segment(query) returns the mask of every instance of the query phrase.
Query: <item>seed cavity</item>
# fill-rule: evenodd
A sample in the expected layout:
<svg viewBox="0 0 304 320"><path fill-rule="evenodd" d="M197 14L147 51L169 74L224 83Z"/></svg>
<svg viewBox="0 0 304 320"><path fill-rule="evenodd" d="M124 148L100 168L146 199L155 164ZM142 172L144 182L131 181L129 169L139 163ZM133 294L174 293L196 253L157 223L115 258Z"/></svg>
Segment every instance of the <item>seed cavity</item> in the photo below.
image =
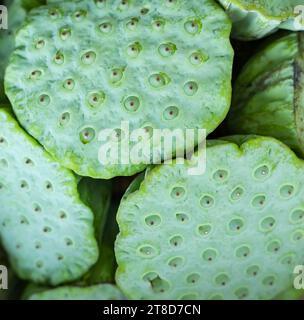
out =
<svg viewBox="0 0 304 320"><path fill-rule="evenodd" d="M236 201L240 199L241 199L242 195L244 194L244 190L243 188L239 186L240 187L236 187L232 192L230 196L231 200Z"/></svg>
<svg viewBox="0 0 304 320"><path fill-rule="evenodd" d="M138 57L138 56L142 50L142 47L140 43L138 42L136 42L128 46L127 51L127 55L128 53L129 57L134 58Z"/></svg>
<svg viewBox="0 0 304 320"><path fill-rule="evenodd" d="M244 223L243 219L239 218L234 218L236 219L232 219L229 223L229 225L228 227L230 232L234 233L238 233L242 231L244 228Z"/></svg>
<svg viewBox="0 0 304 320"><path fill-rule="evenodd" d="M146 217L145 220L146 225L150 227L156 227L160 225L161 223L161 217L158 215L150 215Z"/></svg>
<svg viewBox="0 0 304 320"><path fill-rule="evenodd" d="M105 93L101 91L97 92L96 90L96 92L92 92L88 94L87 99L88 102L90 106L94 108L100 106L105 100Z"/></svg>
<svg viewBox="0 0 304 320"><path fill-rule="evenodd" d="M254 197L251 203L253 207L257 208L258 209L262 209L265 205L266 201L266 197L263 195L258 195Z"/></svg>
<svg viewBox="0 0 304 320"><path fill-rule="evenodd" d="M218 254L216 250L211 248L209 248L204 251L202 255L203 259L207 262L213 262L216 258Z"/></svg>
<svg viewBox="0 0 304 320"><path fill-rule="evenodd" d="M191 34L192 35L196 35L201 32L202 26L202 24L200 20L198 19L192 19L186 22L185 21L184 27L187 33Z"/></svg>
<svg viewBox="0 0 304 320"><path fill-rule="evenodd" d="M267 246L267 251L271 253L275 253L279 252L280 248L281 248L281 244L279 240L272 240Z"/></svg>
<svg viewBox="0 0 304 320"><path fill-rule="evenodd" d="M188 284L193 285L199 282L200 278L200 275L198 273L195 273L191 274L188 276L186 280Z"/></svg>
<svg viewBox="0 0 304 320"><path fill-rule="evenodd" d="M243 245L238 248L237 248L235 253L236 255L236 257L241 258L247 258L249 256L250 252L250 248L246 245Z"/></svg>
<svg viewBox="0 0 304 320"><path fill-rule="evenodd" d="M209 57L208 55L202 53L202 52L201 52L198 51L194 52L190 55L189 60L191 64L197 66L195 65L199 65L207 61L208 61Z"/></svg>
<svg viewBox="0 0 304 320"><path fill-rule="evenodd" d="M205 208L209 208L213 207L215 202L214 198L210 195L204 195L200 200L200 205Z"/></svg>
<svg viewBox="0 0 304 320"><path fill-rule="evenodd" d="M42 39L40 39L36 42L35 47L37 49L41 49L45 47L45 41Z"/></svg>
<svg viewBox="0 0 304 320"><path fill-rule="evenodd" d="M70 121L70 113L68 112L64 112L60 117L59 122L61 126L66 126Z"/></svg>
<svg viewBox="0 0 304 320"><path fill-rule="evenodd" d="M151 75L148 80L151 86L155 88L160 88L165 86L169 84L170 82L170 78L164 73L156 73Z"/></svg>
<svg viewBox="0 0 304 320"><path fill-rule="evenodd" d="M84 53L81 58L82 63L86 65L90 65L94 63L96 59L96 53L93 51L89 51L85 53Z"/></svg>
<svg viewBox="0 0 304 320"><path fill-rule="evenodd" d="M274 276L267 276L269 277L265 277L262 282L263 284L263 285L271 287L275 284L275 280L276 280Z"/></svg>
<svg viewBox="0 0 304 320"><path fill-rule="evenodd" d="M270 216L263 218L260 222L260 228L262 232L269 232L273 230L275 226L276 222L275 218L271 216Z"/></svg>
<svg viewBox="0 0 304 320"><path fill-rule="evenodd" d="M152 22L152 26L155 31L163 31L165 26L165 21L163 19L159 19L157 20L156 20Z"/></svg>
<svg viewBox="0 0 304 320"><path fill-rule="evenodd" d="M80 21L83 20L84 17L86 17L87 13L85 10L79 10L74 13L74 17L76 21Z"/></svg>
<svg viewBox="0 0 304 320"><path fill-rule="evenodd" d="M178 268L182 266L184 262L184 259L181 257L175 257L171 259L170 259L168 263L168 265L172 268Z"/></svg>
<svg viewBox="0 0 304 320"><path fill-rule="evenodd" d="M59 51L58 51L55 56L54 58L54 62L58 65L62 65L64 62L64 57L63 53L62 53Z"/></svg>
<svg viewBox="0 0 304 320"><path fill-rule="evenodd" d="M170 121L168 120L173 120L177 118L179 114L179 109L175 106L170 106L165 109L163 113L163 117L164 119Z"/></svg>
<svg viewBox="0 0 304 320"><path fill-rule="evenodd" d="M65 27L61 28L59 32L60 36L61 39L65 41L66 40L71 36L71 29L68 27Z"/></svg>
<svg viewBox="0 0 304 320"><path fill-rule="evenodd" d="M80 140L83 144L87 144L91 142L95 137L95 130L93 128L89 127L85 128L80 132Z"/></svg>
<svg viewBox="0 0 304 320"><path fill-rule="evenodd" d="M218 170L213 174L213 179L217 182L221 182L219 183L226 181L228 178L229 174L227 170Z"/></svg>
<svg viewBox="0 0 304 320"><path fill-rule="evenodd" d="M104 34L108 34L112 31L113 27L111 23L109 22L104 22L99 25L99 30Z"/></svg>
<svg viewBox="0 0 304 320"><path fill-rule="evenodd" d="M40 70L35 70L33 71L32 71L29 77L30 79L35 80L39 79L41 77L42 73Z"/></svg>
<svg viewBox="0 0 304 320"><path fill-rule="evenodd" d="M291 212L290 217L291 222L294 223L303 223L304 221L304 210L302 209L295 209L295 210Z"/></svg>
<svg viewBox="0 0 304 320"><path fill-rule="evenodd" d="M171 191L171 197L174 199L181 199L185 196L186 192L185 188L180 186L181 187L174 187Z"/></svg>
<svg viewBox="0 0 304 320"><path fill-rule="evenodd" d="M297 230L292 234L292 238L291 236L293 242L298 242L304 240L304 230Z"/></svg>
<svg viewBox="0 0 304 320"><path fill-rule="evenodd" d="M42 106L48 106L50 103L50 99L49 95L45 94L41 94L43 95L40 95L38 99L38 103Z"/></svg>
<svg viewBox="0 0 304 320"><path fill-rule="evenodd" d="M139 22L139 19L135 17L133 18L129 21L127 22L126 26L128 30L132 31L136 30Z"/></svg>
<svg viewBox="0 0 304 320"><path fill-rule="evenodd" d="M175 235L177 236L173 236L170 240L170 242L171 246L176 247L178 247L182 245L183 241L183 237L179 235Z"/></svg>
<svg viewBox="0 0 304 320"><path fill-rule="evenodd" d="M184 89L185 94L188 96L193 96L197 93L198 89L198 85L197 83L193 81L190 81L185 84L183 89Z"/></svg>
<svg viewBox="0 0 304 320"><path fill-rule="evenodd" d="M174 55L174 52L175 54L177 48L175 44L171 43L163 43L165 44L161 44L158 49L159 54L164 57L168 57Z"/></svg>
<svg viewBox="0 0 304 320"><path fill-rule="evenodd" d="M157 252L156 248L151 245L143 245L138 248L138 253L142 256L148 258L152 257L156 255L157 255Z"/></svg>
<svg viewBox="0 0 304 320"><path fill-rule="evenodd" d="M124 106L127 111L131 112L135 112L139 109L140 105L140 101L138 97L134 96L128 96L124 101Z"/></svg>
<svg viewBox="0 0 304 320"><path fill-rule="evenodd" d="M260 270L259 266L255 265L248 267L246 271L247 275L250 277L255 277L259 274Z"/></svg>
<svg viewBox="0 0 304 320"><path fill-rule="evenodd" d="M125 68L116 68L112 69L110 76L110 79L111 83L115 84L119 83L122 79L124 74Z"/></svg>
<svg viewBox="0 0 304 320"><path fill-rule="evenodd" d="M75 83L73 79L68 79L64 81L63 87L68 90L73 90L75 86Z"/></svg>
<svg viewBox="0 0 304 320"><path fill-rule="evenodd" d="M249 294L249 290L246 288L240 288L235 291L235 296L240 300L247 298Z"/></svg>
<svg viewBox="0 0 304 320"><path fill-rule="evenodd" d="M177 213L176 216L177 221L181 222L182 223L186 223L190 220L189 219L188 215L187 215L183 213Z"/></svg>
<svg viewBox="0 0 304 320"><path fill-rule="evenodd" d="M230 282L230 279L228 275L224 273L220 273L222 274L217 275L215 279L215 281L216 285L224 287L225 286Z"/></svg>
<svg viewBox="0 0 304 320"><path fill-rule="evenodd" d="M206 236L210 234L212 229L212 228L211 224L201 224L203 225L199 225L198 228L198 234L202 236Z"/></svg>
<svg viewBox="0 0 304 320"><path fill-rule="evenodd" d="M292 185L285 185L280 188L280 196L285 199L291 198L294 195L295 191L295 187Z"/></svg>
<svg viewBox="0 0 304 320"><path fill-rule="evenodd" d="M263 165L255 169L254 173L254 177L258 180L265 180L268 176L269 178L270 173L270 170L268 166L267 165Z"/></svg>

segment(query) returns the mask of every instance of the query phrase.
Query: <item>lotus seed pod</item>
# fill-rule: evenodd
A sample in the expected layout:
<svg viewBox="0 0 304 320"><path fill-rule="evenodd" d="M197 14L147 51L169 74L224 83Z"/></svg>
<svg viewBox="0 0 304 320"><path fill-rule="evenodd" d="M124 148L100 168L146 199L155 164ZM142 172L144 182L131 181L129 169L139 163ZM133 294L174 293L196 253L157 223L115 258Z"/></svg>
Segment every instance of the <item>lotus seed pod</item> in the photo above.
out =
<svg viewBox="0 0 304 320"><path fill-rule="evenodd" d="M303 73L304 67L303 53L304 33L300 32L281 37L272 41L246 64L237 79L234 89L234 95L232 105L232 109L228 121L229 133L251 134L255 134L275 137L288 145L301 155L304 155L304 117L302 105L304 95L303 82Z"/></svg>
<svg viewBox="0 0 304 320"><path fill-rule="evenodd" d="M34 294L29 297L29 300L123 300L124 298L121 292L116 286L108 284L102 284L89 287L75 287L71 286L61 287L56 288Z"/></svg>
<svg viewBox="0 0 304 320"><path fill-rule="evenodd" d="M62 165L81 175L96 178L110 178L114 176L131 175L143 170L151 160L152 151L157 151L161 144L153 143L153 147L139 162L129 160L128 156L139 141L129 141L126 130L121 129L122 121L128 122L130 134L137 129L144 129L147 133L140 141L149 143L154 129L193 129L204 128L210 134L226 116L230 104L231 88L231 75L233 52L229 40L231 24L223 9L211 0L193 1L165 1L161 0L107 1L82 0L78 1L53 2L32 11L27 20L27 24L19 31L16 40L16 48L6 72L6 92L21 123ZM127 154L126 163L110 155L108 163L99 160L99 156L108 153L100 148L106 144L113 150L118 142L122 154ZM179 145L174 149L155 153L154 162L160 163L161 159L171 158L172 154L184 152L185 146ZM107 136L103 129L111 129L114 134Z"/></svg>
<svg viewBox="0 0 304 320"><path fill-rule="evenodd" d="M77 180L72 172L63 168L57 163L31 138L24 132L6 109L0 108L0 115L0 202L2 206L0 214L0 234L3 245L9 256L12 266L21 278L40 283L55 285L80 278L96 262L98 255L98 249L94 234L92 210L80 200L80 195L77 189ZM86 178L86 184L90 184L90 180Z"/></svg>
<svg viewBox="0 0 304 320"><path fill-rule="evenodd" d="M283 29L297 31L304 30L303 13L304 6L302 0L283 0L285 1L277 0L218 0L224 8L233 22L232 35L236 39L248 41L262 38L280 29Z"/></svg>
<svg viewBox="0 0 304 320"><path fill-rule="evenodd" d="M245 136L223 138L228 141L210 141L207 148L207 168L203 175L189 175L189 169L193 168L195 161L187 161L183 164L176 164L158 166L149 171L137 191L133 191L122 200L117 217L120 230L116 243L115 251L118 264L116 279L118 285L126 296L131 299L271 299L292 286L294 278L293 272L295 265L304 264L304 189L303 182L304 162L296 157L288 147L273 138L250 136Z"/></svg>
<svg viewBox="0 0 304 320"><path fill-rule="evenodd" d="M4 1L4 3L7 7L8 13L8 29L0 29L0 102L6 101L3 84L4 82L4 75L5 69L8 63L9 58L14 49L15 40L15 35L17 31L24 21L27 13L27 11L44 3L44 0L14 0L10 1Z"/></svg>

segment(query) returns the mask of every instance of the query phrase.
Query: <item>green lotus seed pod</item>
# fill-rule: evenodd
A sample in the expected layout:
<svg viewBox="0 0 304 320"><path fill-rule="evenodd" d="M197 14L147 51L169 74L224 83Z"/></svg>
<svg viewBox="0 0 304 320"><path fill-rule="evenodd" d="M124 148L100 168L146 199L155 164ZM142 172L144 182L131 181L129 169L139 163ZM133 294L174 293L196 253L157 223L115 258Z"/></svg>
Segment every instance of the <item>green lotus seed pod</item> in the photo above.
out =
<svg viewBox="0 0 304 320"><path fill-rule="evenodd" d="M119 141L122 154L130 154L138 141L130 141L125 131L121 129L121 121L128 121L131 134L135 129L146 128L149 134L143 138L151 141L152 129L206 129L208 133L212 132L226 116L230 104L231 88L231 75L233 52L229 40L231 24L223 9L212 0L188 1L135 0L130 2L82 0L78 1L54 1L46 6L33 10L28 17L26 25L19 31L16 40L16 48L6 73L6 92L23 127L42 144L51 155L63 165L81 175L96 178L110 178L114 176L132 175L143 170L150 162L152 152L161 147L157 143L139 162L126 164L122 161L106 163L99 160L100 149L106 142L114 149ZM154 162L158 163L184 151L185 147L180 145L170 150L155 152ZM103 129L113 129L113 136L104 136L100 134Z"/></svg>
<svg viewBox="0 0 304 320"><path fill-rule="evenodd" d="M68 170L63 168L52 159L40 146L21 129L15 120L6 109L0 108L0 202L2 206L0 214L0 233L3 245L8 254L12 265L19 276L23 279L31 280L35 282L56 285L60 283L77 279L83 275L96 262L98 255L98 249L94 235L92 210L96 212L97 203L90 209L80 199L81 192L77 190L77 178ZM91 182L97 190L98 184L87 179L82 183L82 190L86 188L92 189Z"/></svg>
<svg viewBox="0 0 304 320"><path fill-rule="evenodd" d="M267 46L252 58L244 67L237 79L234 89L234 96L232 104L232 109L228 121L229 133L254 134L272 136L282 141L300 154L304 156L304 117L302 104L304 95L303 80L304 61L303 56L304 33L292 33L270 42Z"/></svg>
<svg viewBox="0 0 304 320"><path fill-rule="evenodd" d="M123 300L124 298L121 292L116 286L108 284L102 284L89 287L74 287L72 286L60 287L32 294L28 299L31 300Z"/></svg>
<svg viewBox="0 0 304 320"><path fill-rule="evenodd" d="M43 4L46 1L40 0L14 0L10 1L4 1L4 4L7 6L8 16L7 20L8 24L8 29L0 29L0 102L6 102L6 99L3 86L4 80L4 73L11 53L13 52L15 43L15 35L17 31L24 21L26 17L27 12L31 9L38 6Z"/></svg>
<svg viewBox="0 0 304 320"><path fill-rule="evenodd" d="M283 0L285 1L277 0L218 0L223 6L233 22L232 35L234 38L242 40L255 40L266 36L280 29L283 29L297 31L304 30L304 21L303 12L304 6L302 0Z"/></svg>
<svg viewBox="0 0 304 320"><path fill-rule="evenodd" d="M210 141L207 148L207 168L203 175L190 175L188 170L196 167L193 159L182 164L161 165L150 170L137 190L129 193L121 202L117 217L120 230L116 243L115 251L118 264L116 279L118 285L126 296L131 299L271 299L292 286L294 279L293 271L295 266L303 263L304 255L304 189L303 182L304 162L296 157L290 149L280 142L272 138L252 136L236 136L223 139L227 141Z"/></svg>

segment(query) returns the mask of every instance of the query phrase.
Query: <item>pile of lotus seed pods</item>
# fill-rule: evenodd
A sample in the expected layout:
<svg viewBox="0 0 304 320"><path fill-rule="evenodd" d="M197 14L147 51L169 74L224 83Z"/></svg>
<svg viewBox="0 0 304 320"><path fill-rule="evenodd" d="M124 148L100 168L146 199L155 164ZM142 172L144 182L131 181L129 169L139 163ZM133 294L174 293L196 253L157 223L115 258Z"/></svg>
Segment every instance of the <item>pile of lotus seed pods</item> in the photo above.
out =
<svg viewBox="0 0 304 320"><path fill-rule="evenodd" d="M180 300L301 299L304 294L296 285L294 269L304 265L304 99L304 6L303 0L44 0L7 0L1 8L8 26L0 31L0 265L7 269L8 289L0 289L0 300L19 299L44 300ZM181 133L169 149L153 138L158 130ZM138 141L130 138L123 129L127 123L128 132L141 132ZM182 141L190 130L196 137L191 143ZM101 148L104 132L108 132L107 148ZM137 161L130 160L138 150L138 144L142 149ZM115 161L118 154L128 156L126 161ZM196 172L201 160L205 162L202 172Z"/></svg>

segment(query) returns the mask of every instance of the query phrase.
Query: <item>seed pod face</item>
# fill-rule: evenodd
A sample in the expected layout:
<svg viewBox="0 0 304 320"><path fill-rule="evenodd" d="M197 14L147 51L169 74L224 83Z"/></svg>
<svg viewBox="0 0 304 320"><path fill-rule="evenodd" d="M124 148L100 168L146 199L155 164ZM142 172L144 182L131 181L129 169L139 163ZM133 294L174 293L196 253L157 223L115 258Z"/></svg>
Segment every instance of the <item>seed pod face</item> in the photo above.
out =
<svg viewBox="0 0 304 320"><path fill-rule="evenodd" d="M118 262L117 283L127 297L134 299L271 299L290 287L295 266L302 263L304 258L304 238L303 175L304 163L287 147L273 138L236 136L224 138L228 141L211 141L207 149L207 169L204 175L192 176L188 174L188 169L194 164L178 164L158 166L149 171L137 191L129 193L122 201L118 213L120 233L116 242L116 257Z"/></svg>
<svg viewBox="0 0 304 320"><path fill-rule="evenodd" d="M116 286L108 284L102 284L89 287L78 287L68 286L47 290L31 295L28 299L31 300L123 300L124 298L121 292Z"/></svg>
<svg viewBox="0 0 304 320"><path fill-rule="evenodd" d="M229 132L235 134L240 133L272 136L282 141L300 154L304 155L304 137L303 78L304 70L303 53L304 36L302 31L298 33L291 33L286 36L274 39L270 38L268 45L249 60L240 73L235 84L231 112L228 118L228 126Z"/></svg>
<svg viewBox="0 0 304 320"><path fill-rule="evenodd" d="M259 39L268 35L280 29L284 29L296 31L304 30L303 18L301 17L302 11L303 1L299 0L258 0L260 1L252 0L218 0L226 10L233 22L232 36L237 39L245 41Z"/></svg>
<svg viewBox="0 0 304 320"><path fill-rule="evenodd" d="M3 246L8 254L11 263L20 278L46 284L57 285L61 283L78 279L96 262L98 255L97 243L94 236L93 219L93 212L81 200L77 188L77 179L69 170L63 168L57 163L30 137L24 132L6 109L0 108L0 202L2 206L0 213L0 233ZM82 189L87 189L83 184Z"/></svg>
<svg viewBox="0 0 304 320"><path fill-rule="evenodd" d="M104 129L120 130L122 121L128 121L130 132L142 128L173 129L178 128L182 130L204 128L209 133L219 125L228 112L231 92L231 74L233 53L229 40L231 24L223 10L211 0L193 1L182 1L138 0L125 3L121 1L83 1L56 2L32 11L25 26L19 32L16 41L16 48L6 73L6 92L21 123L60 163L81 175L99 178L109 178L119 175L131 175L145 168L152 154L144 155L143 163L115 163L103 164L97 159L101 145L100 132ZM134 146L136 142L128 140L122 147L122 153ZM155 162L172 157L172 151L159 155ZM178 146L176 152L184 151L184 147ZM127 135L121 135L122 145ZM117 143L109 139L110 147Z"/></svg>

